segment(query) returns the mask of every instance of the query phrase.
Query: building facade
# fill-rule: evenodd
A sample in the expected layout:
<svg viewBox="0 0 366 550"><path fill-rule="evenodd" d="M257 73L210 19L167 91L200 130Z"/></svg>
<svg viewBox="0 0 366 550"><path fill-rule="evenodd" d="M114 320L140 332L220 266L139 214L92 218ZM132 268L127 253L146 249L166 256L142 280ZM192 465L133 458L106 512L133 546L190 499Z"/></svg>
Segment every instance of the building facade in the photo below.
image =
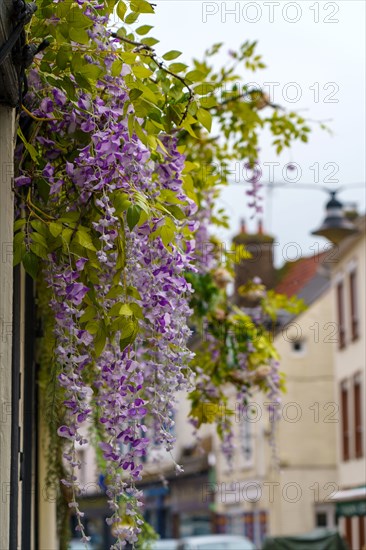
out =
<svg viewBox="0 0 366 550"><path fill-rule="evenodd" d="M286 376L286 392L282 398L281 418L278 428L278 440L279 470L275 476L281 495L273 507L270 517L270 531L273 536L307 533L317 527L336 527L335 507L328 498L337 487L336 444L337 405L334 399L333 348L332 337L334 326L331 291L328 277L325 270L324 257L314 256L299 261L296 271L303 264L297 281L291 273L285 278L291 283L299 285L307 274L311 273L305 285L297 290L297 295L303 298L308 307L303 313L285 323L275 338L275 344L281 358L281 370ZM286 280L279 285L279 289L285 291Z"/></svg>
<svg viewBox="0 0 366 550"><path fill-rule="evenodd" d="M365 215L357 220L358 234L344 240L338 247L336 260L331 267L331 290L333 313L337 328L337 341L334 345L335 399L338 405L337 441L336 448L337 454L338 490L333 496L339 520L339 528L353 550L366 548L366 465L365 456L366 452L365 419L366 411L365 389L366 320L365 310L366 298L366 254Z"/></svg>

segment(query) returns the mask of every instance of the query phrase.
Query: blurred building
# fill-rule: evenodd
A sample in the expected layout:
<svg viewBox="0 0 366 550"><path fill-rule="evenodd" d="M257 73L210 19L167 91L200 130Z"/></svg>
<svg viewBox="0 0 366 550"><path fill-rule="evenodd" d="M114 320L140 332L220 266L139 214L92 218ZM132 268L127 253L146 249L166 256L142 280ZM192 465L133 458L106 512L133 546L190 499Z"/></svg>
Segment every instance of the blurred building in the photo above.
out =
<svg viewBox="0 0 366 550"><path fill-rule="evenodd" d="M336 260L331 265L331 294L334 320L337 327L337 341L334 345L335 400L338 406L336 427L337 441L336 447L337 457L337 476L338 490L333 495L332 501L336 503L336 512L339 519L339 528L353 550L366 548L366 472L365 451L366 447L365 428L365 384L366 320L365 310L366 298L366 238L365 234L366 218L362 216L355 220L358 233L342 241L337 248Z"/></svg>
<svg viewBox="0 0 366 550"><path fill-rule="evenodd" d="M171 456L163 450L152 450L148 456L144 466L143 481L138 485L144 492L144 510L145 518L163 538L178 538L184 536L207 534L215 531L215 517L212 511L213 496L206 500L203 496L203 488L210 484L214 478L214 472L212 461L214 455L212 431L211 426L205 427L201 432L201 437L199 443L193 434L193 427L188 423L189 405L186 395L181 394L175 420L177 442ZM182 467L183 471L178 473L175 467L174 461Z"/></svg>
<svg viewBox="0 0 366 550"><path fill-rule="evenodd" d="M274 341L280 357L280 368L286 378L286 393L282 396L281 418L277 432L279 471L273 471L272 479L278 483L278 498L272 507L270 517L270 535L288 535L305 533L317 527L336 527L335 507L328 498L337 487L336 450L336 427L338 406L334 399L333 344L336 338L336 326L333 315L332 296L328 267L332 254L328 251L323 253L301 258L284 266L276 291L289 297L295 295L306 303L307 309L295 318L287 314L280 316L281 326Z"/></svg>
<svg viewBox="0 0 366 550"><path fill-rule="evenodd" d="M334 526L336 521L334 506L327 498L337 486L336 453L335 449L336 429L333 416L336 409L333 393L334 384L331 330L334 325L333 320L331 288L328 271L328 254L319 254L289 262L276 274L273 265L273 237L264 234L261 223L256 235L246 233L244 224L233 242L243 244L257 253L251 260L243 259L236 269L236 290L256 275L266 281L268 287L288 296L296 295L303 299L308 309L296 317L283 312L275 329L275 344L280 356L280 369L286 376L287 393L283 396L274 449L270 439L272 423L268 400L255 395L246 415L236 414L235 428L238 444L234 459L234 469L230 472L222 456L218 453L216 464L217 491L215 496L216 510L221 518L221 531L247 535L260 548L264 535L299 534L320 526ZM233 396L232 407L238 412Z"/></svg>

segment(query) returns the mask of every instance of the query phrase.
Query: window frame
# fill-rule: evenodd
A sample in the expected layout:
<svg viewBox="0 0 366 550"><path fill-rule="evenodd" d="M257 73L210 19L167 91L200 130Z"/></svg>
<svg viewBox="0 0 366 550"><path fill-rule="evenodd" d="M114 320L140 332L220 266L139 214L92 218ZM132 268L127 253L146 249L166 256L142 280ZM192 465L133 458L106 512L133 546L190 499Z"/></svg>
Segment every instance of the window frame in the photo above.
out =
<svg viewBox="0 0 366 550"><path fill-rule="evenodd" d="M350 413L349 407L350 403L350 391L349 384L347 379L340 382L340 395L341 433L341 458L342 462L348 462L351 458L351 436Z"/></svg>
<svg viewBox="0 0 366 550"><path fill-rule="evenodd" d="M354 455L356 459L363 458L364 454L364 446L363 442L364 430L363 422L362 391L362 380L361 373L359 372L354 375L353 380L353 425L354 447Z"/></svg>
<svg viewBox="0 0 366 550"><path fill-rule="evenodd" d="M337 281L336 288L337 314L338 326L338 349L341 350L346 347L345 312L344 279Z"/></svg>
<svg viewBox="0 0 366 550"><path fill-rule="evenodd" d="M351 336L352 342L358 340L359 336L359 320L357 303L358 285L357 269L353 268L349 274L349 283L350 305L351 329Z"/></svg>

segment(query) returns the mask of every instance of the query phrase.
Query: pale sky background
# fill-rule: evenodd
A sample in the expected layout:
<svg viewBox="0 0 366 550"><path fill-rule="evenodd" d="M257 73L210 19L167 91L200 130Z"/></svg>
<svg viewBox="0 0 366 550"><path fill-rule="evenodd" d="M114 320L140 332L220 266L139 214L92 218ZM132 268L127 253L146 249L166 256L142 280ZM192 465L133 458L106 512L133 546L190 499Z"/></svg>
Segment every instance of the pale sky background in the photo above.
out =
<svg viewBox="0 0 366 550"><path fill-rule="evenodd" d="M272 100L290 110L298 110L306 118L317 120L331 120L328 124L333 129L333 136L317 128L311 134L308 144L298 143L278 158L271 149L268 136L263 136L260 163L278 161L281 165L274 169L275 181L283 181L282 167L292 160L301 166L302 176L299 183L314 183L314 172L309 167L319 162L319 186L337 187L365 183L365 0L343 0L335 2L304 0L296 2L280 1L276 2L256 1L202 2L198 0L156 0L155 15L142 17L139 22L155 25L150 34L161 41L155 47L159 56L174 48L184 53L178 60L189 64L193 56L201 60L205 49L216 42L224 42L223 52L236 49L244 40L258 40L257 52L262 55L267 68L255 74L246 72L246 81L255 81L262 86L266 82L279 82ZM265 229L273 234L278 242L276 264L282 264L281 250L290 242L296 242L304 255L311 255L315 240L323 247L327 241L311 237L310 232L319 226L324 217L324 206L328 195L317 190L277 189L272 192L270 201L267 192L263 217ZM221 231L220 238L228 242L238 230L240 217L246 218L248 227L254 230L257 220L250 221L252 213L247 206L248 200L241 185L236 183L222 192L222 204L230 215L230 231ZM365 211L365 187L344 190L338 197L344 202L357 202L360 213ZM296 82L301 89L301 98L295 103L288 102L283 93L290 82ZM326 183L323 179L332 175L333 167L339 170L333 176L340 183ZM288 260L297 255L294 247L287 247ZM240 9L236 16L224 12L235 9L236 3ZM296 87L288 87L288 94L295 98ZM319 100L315 101L314 83L319 90ZM273 4L273 22L270 21L270 4ZM338 102L324 102L327 97ZM269 174L265 167L264 180ZM292 23L285 20L300 19ZM325 163L333 163L325 169Z"/></svg>

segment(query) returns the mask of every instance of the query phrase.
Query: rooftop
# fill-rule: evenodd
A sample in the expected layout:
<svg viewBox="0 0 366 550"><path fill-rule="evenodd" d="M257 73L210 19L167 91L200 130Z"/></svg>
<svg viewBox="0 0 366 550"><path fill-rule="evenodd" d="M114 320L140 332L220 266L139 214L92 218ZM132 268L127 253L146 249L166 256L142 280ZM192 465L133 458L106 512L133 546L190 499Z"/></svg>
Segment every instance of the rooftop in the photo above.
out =
<svg viewBox="0 0 366 550"><path fill-rule="evenodd" d="M317 273L319 268L324 262L329 251L307 257L303 257L295 261L287 262L278 272L278 282L275 288L275 292L291 297L294 295L298 295L310 281L314 278Z"/></svg>

